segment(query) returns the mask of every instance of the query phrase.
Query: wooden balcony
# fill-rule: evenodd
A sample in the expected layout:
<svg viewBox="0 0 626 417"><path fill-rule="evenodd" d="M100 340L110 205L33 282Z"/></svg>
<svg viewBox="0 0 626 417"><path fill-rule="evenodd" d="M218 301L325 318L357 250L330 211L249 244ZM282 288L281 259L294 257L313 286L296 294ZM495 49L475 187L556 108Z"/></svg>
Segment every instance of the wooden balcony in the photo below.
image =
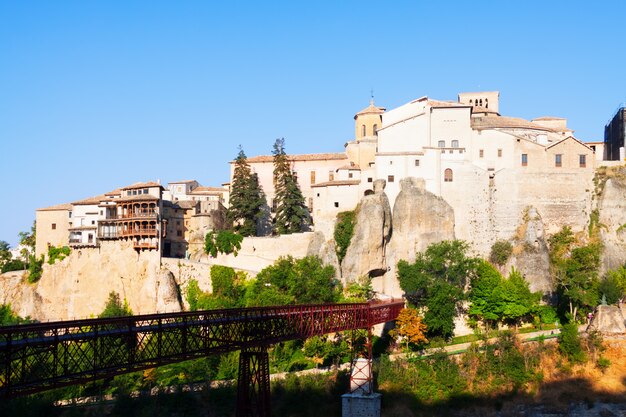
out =
<svg viewBox="0 0 626 417"><path fill-rule="evenodd" d="M145 227L141 228L133 228L131 229L118 231L118 236L122 237L129 236L139 235L148 236L157 236L157 231L156 227Z"/></svg>

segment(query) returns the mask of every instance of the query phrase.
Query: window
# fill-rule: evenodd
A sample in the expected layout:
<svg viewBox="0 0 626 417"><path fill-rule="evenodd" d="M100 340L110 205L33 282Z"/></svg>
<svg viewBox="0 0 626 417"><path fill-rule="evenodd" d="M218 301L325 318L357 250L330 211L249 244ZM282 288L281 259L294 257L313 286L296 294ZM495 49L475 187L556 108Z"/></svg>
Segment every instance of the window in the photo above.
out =
<svg viewBox="0 0 626 417"><path fill-rule="evenodd" d="M91 222L91 225L95 225L95 221L93 219Z"/></svg>
<svg viewBox="0 0 626 417"><path fill-rule="evenodd" d="M68 213L68 217L71 218L72 217L72 213L70 210ZM101 214L103 213L101 212L100 212Z"/></svg>
<svg viewBox="0 0 626 417"><path fill-rule="evenodd" d="M296 171L293 171L292 174L294 181L294 182L298 182L298 176Z"/></svg>
<svg viewBox="0 0 626 417"><path fill-rule="evenodd" d="M446 168L444 172L444 182L452 182L453 180L453 172L450 168Z"/></svg>
<svg viewBox="0 0 626 417"><path fill-rule="evenodd" d="M353 178L353 173L351 172L348 173L348 178Z"/></svg>
<svg viewBox="0 0 626 417"><path fill-rule="evenodd" d="M148 189L144 189L143 192L143 194L148 194Z"/></svg>
<svg viewBox="0 0 626 417"><path fill-rule="evenodd" d="M521 165L523 166L527 166L528 162L528 155L526 154L521 154Z"/></svg>
<svg viewBox="0 0 626 417"><path fill-rule="evenodd" d="M311 184L315 184L316 179L315 178L315 171L311 171L310 174L310 182Z"/></svg>
<svg viewBox="0 0 626 417"><path fill-rule="evenodd" d="M310 197L308 199L308 208L309 212L312 212L313 210L313 199L314 198Z"/></svg>
<svg viewBox="0 0 626 417"><path fill-rule="evenodd" d="M394 175L389 175L388 178L388 182L394 182Z"/></svg>
<svg viewBox="0 0 626 417"><path fill-rule="evenodd" d="M132 194L135 195L137 195L137 190L133 190Z"/></svg>
<svg viewBox="0 0 626 417"><path fill-rule="evenodd" d="M562 165L562 154L555 154L555 167L561 167Z"/></svg>
<svg viewBox="0 0 626 417"><path fill-rule="evenodd" d="M484 151L485 150L481 149L479 151L479 158L483 158L484 156Z"/></svg>
<svg viewBox="0 0 626 417"><path fill-rule="evenodd" d="M420 166L420 161L421 160L417 159L415 161L415 166L418 167Z"/></svg>
<svg viewBox="0 0 626 417"><path fill-rule="evenodd" d="M334 171L329 171L329 178L328 176L329 181L334 181Z"/></svg>
<svg viewBox="0 0 626 417"><path fill-rule="evenodd" d="M498 157L502 157L502 149L498 149L497 154Z"/></svg>
<svg viewBox="0 0 626 417"><path fill-rule="evenodd" d="M334 207L337 208L339 207L339 203L338 202L334 202Z"/></svg>
<svg viewBox="0 0 626 417"><path fill-rule="evenodd" d="M393 160L390 160L389 163L389 165L393 165Z"/></svg>
<svg viewBox="0 0 626 417"><path fill-rule="evenodd" d="M362 125L362 136L366 136L366 126L364 125Z"/></svg>
<svg viewBox="0 0 626 417"><path fill-rule="evenodd" d="M100 211L100 216L104 215L103 214L103 212L101 209ZM70 212L70 216L71 218L71 214Z"/></svg>
<svg viewBox="0 0 626 417"><path fill-rule="evenodd" d="M56 223L52 223L51 225L51 229L54 230L56 230Z"/></svg>
<svg viewBox="0 0 626 417"><path fill-rule="evenodd" d="M579 166L582 168L586 167L586 155L582 154L580 155L579 156Z"/></svg>
<svg viewBox="0 0 626 417"><path fill-rule="evenodd" d="M276 212L277 208L277 201L276 199L272 199L271 202L271 212L274 213Z"/></svg>
<svg viewBox="0 0 626 417"><path fill-rule="evenodd" d="M132 191L130 190L127 191L127 196L131 196L132 195Z"/></svg>
<svg viewBox="0 0 626 417"><path fill-rule="evenodd" d="M182 236L182 231L178 230L177 232L177 236L180 237Z"/></svg>
<svg viewBox="0 0 626 417"><path fill-rule="evenodd" d="M372 177L368 177L367 181L368 183L372 183L373 182L373 178Z"/></svg>
<svg viewBox="0 0 626 417"><path fill-rule="evenodd" d="M375 124L373 126L373 133L376 137L377 136L378 130L378 126L379 125Z"/></svg>
<svg viewBox="0 0 626 417"><path fill-rule="evenodd" d="M451 145L451 147L456 148L460 147L459 146L459 141L457 140L452 140Z"/></svg>
<svg viewBox="0 0 626 417"><path fill-rule="evenodd" d="M444 140L440 140L439 142L438 140L438 147L440 148L444 148L445 146L445 142Z"/></svg>

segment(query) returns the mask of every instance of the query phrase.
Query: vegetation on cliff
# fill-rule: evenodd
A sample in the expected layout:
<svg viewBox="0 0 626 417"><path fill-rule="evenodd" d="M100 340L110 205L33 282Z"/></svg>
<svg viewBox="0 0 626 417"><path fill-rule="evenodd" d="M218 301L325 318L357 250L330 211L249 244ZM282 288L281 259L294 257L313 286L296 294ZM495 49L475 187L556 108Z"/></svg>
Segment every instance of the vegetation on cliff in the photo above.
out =
<svg viewBox="0 0 626 417"><path fill-rule="evenodd" d="M336 253L340 264L345 256L354 233L354 229L356 222L356 211L347 211L338 213L334 231L334 238L336 245Z"/></svg>
<svg viewBox="0 0 626 417"><path fill-rule="evenodd" d="M229 224L237 233L243 236L255 236L257 233L257 224L266 214L265 208L267 205L263 191L260 186L257 174L252 172L243 149L240 146L238 155L236 157L229 201L229 206L226 217Z"/></svg>

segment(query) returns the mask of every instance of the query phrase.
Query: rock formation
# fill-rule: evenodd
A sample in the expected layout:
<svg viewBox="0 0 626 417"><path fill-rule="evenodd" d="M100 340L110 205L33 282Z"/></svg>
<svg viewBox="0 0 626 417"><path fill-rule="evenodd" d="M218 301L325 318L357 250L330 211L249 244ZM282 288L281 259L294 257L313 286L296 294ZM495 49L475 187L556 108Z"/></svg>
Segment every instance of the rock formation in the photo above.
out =
<svg viewBox="0 0 626 417"><path fill-rule="evenodd" d="M604 271L617 268L622 265L626 260L626 179L619 175L606 180L602 194L599 199L598 206L600 229L600 236L603 244L602 267Z"/></svg>
<svg viewBox="0 0 626 417"><path fill-rule="evenodd" d="M385 252L385 247L390 238L392 221L390 204L384 190L386 184L385 180L376 180L373 185L374 193L363 197L357 208L355 229L351 241L341 265L342 277L345 282L352 282L364 275L375 276L382 275L387 269L387 264Z"/></svg>
<svg viewBox="0 0 626 417"><path fill-rule="evenodd" d="M600 331L602 333L626 333L626 323L621 311L617 306L611 305L599 305L597 308L592 320L587 329L587 331L594 330Z"/></svg>
<svg viewBox="0 0 626 417"><path fill-rule="evenodd" d="M307 251L307 256L315 256L319 257L324 265L330 265L334 267L338 278L341 278L341 269L335 249L335 242L333 239L327 240L323 233L319 232L315 232L309 244Z"/></svg>
<svg viewBox="0 0 626 417"><path fill-rule="evenodd" d="M541 217L539 213L534 207L530 207L525 214L523 223L518 230L519 236L516 238L513 256L506 266L505 275L514 266L524 277L528 283L531 291L540 291L544 293L551 293L554 289L550 274L550 265L548 248L545 237L544 225Z"/></svg>
<svg viewBox="0 0 626 417"><path fill-rule="evenodd" d="M28 316L37 320L63 320L96 316L103 311L110 292L114 291L127 301L133 313L138 314L181 310L176 284L173 277L169 271L160 269L159 258L157 252L143 252L139 254L130 245L117 242L102 242L99 248L80 249L74 250L67 258L52 265L44 264L42 277L36 284L28 284L20 274L0 281L1 302L11 304L14 311L21 316Z"/></svg>

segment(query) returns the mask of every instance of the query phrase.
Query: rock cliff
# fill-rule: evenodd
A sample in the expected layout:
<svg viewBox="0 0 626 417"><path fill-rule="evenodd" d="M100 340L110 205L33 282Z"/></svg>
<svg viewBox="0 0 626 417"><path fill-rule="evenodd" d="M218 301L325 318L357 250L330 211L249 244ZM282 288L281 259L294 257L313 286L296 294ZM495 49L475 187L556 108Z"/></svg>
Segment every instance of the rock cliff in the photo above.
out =
<svg viewBox="0 0 626 417"><path fill-rule="evenodd" d="M357 208L355 229L351 241L341 265L342 277L345 282L352 282L363 276L381 276L387 269L385 249L391 235L391 208L384 190L386 181L377 179L374 183L374 193L363 197Z"/></svg>
<svg viewBox="0 0 626 417"><path fill-rule="evenodd" d="M171 272L160 268L158 254L154 252L145 252L138 254L130 245L117 242L103 242L99 248L94 248L74 250L67 258L52 265L44 264L42 277L36 284L28 284L20 274L14 274L8 279L0 280L0 303L10 303L14 311L21 316L28 316L37 320L65 320L75 318L93 317L102 312L111 291L117 292L121 299L126 299L134 314L180 311L181 305L178 295L177 285Z"/></svg>
<svg viewBox="0 0 626 417"><path fill-rule="evenodd" d="M608 178L604 184L603 189L599 197L597 209L598 209L600 233L601 240L603 244L602 263L602 268L604 271L617 268L622 265L626 260L626 173L620 170L614 172L612 177Z"/></svg>

